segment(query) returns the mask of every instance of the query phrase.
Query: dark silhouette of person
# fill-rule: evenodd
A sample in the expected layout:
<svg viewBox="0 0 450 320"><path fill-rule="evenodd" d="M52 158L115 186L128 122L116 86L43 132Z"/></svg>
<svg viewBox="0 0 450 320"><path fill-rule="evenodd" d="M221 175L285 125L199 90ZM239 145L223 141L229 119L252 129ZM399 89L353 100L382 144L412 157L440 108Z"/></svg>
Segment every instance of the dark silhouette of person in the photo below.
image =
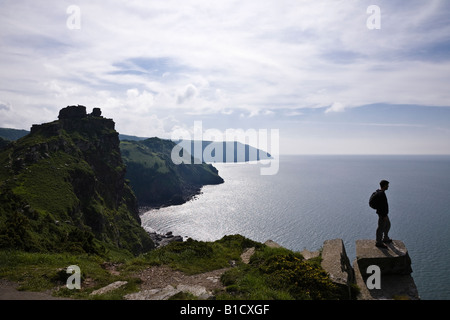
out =
<svg viewBox="0 0 450 320"><path fill-rule="evenodd" d="M383 179L380 183L380 189L378 189L376 194L377 200L377 208L376 212L379 216L378 221L378 226L376 232L376 246L380 248L387 248L386 243L391 243L393 239L390 239L388 235L391 225L388 215L389 211L388 201L385 192L389 187L389 181Z"/></svg>

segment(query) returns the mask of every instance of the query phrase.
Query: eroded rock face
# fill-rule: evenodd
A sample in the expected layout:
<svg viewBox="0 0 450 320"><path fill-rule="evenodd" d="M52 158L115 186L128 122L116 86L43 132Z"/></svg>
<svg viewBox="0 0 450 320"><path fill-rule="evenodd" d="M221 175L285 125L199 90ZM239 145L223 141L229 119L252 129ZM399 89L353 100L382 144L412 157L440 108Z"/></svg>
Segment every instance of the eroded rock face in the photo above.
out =
<svg viewBox="0 0 450 320"><path fill-rule="evenodd" d="M36 214L26 219L34 219L39 226L35 230L47 228L50 222L54 228L51 232L54 237L50 239L43 234L33 230L33 237L21 244L23 248L37 250L58 250L62 247L72 251L74 246L81 251L92 253L100 252L93 240L95 238L100 241L137 254L150 250L153 246L152 241L141 225L136 197L125 179L126 169L121 157L120 144L114 121L100 116L101 112L99 109L88 115L84 106L70 106L60 110L58 120L33 126L29 134L2 151L7 153L1 165L10 175L9 183L0 194L8 194L12 197L2 199L0 206L30 206ZM52 221L68 221L70 226L59 224L54 226ZM19 195L15 195L16 185L25 186ZM16 246L12 240L8 240L7 246ZM6 212L15 211L8 208Z"/></svg>

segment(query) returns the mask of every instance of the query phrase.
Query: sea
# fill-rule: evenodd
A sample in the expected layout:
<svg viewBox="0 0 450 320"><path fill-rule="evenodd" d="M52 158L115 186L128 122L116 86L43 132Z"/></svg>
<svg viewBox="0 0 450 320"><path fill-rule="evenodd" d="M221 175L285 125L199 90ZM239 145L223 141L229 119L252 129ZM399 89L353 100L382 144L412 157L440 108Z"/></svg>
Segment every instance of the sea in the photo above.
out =
<svg viewBox="0 0 450 320"><path fill-rule="evenodd" d="M391 226L390 237L404 242L412 261L413 276L422 300L450 300L450 156L408 155L339 155L280 155L278 174L261 176L261 168L267 166L256 162L246 163L213 163L225 181L222 185L203 186L200 194L185 204L151 210L142 214L141 219L145 230L163 233L170 231L174 234L203 241L214 241L226 235L240 234L256 241L263 242L270 239L289 249L296 251L307 249L311 251L320 249L325 240L338 238L342 239L351 262L356 258L355 241L359 239L375 239L378 216L368 205L369 196L379 187L379 181L386 178L391 184L386 194L389 202Z"/></svg>

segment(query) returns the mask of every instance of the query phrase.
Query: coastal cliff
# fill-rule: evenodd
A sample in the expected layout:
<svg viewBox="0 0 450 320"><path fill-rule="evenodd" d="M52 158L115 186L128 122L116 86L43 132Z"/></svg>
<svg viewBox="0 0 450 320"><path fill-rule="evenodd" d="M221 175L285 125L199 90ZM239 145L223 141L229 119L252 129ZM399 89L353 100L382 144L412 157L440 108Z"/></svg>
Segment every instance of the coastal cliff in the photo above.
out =
<svg viewBox="0 0 450 320"><path fill-rule="evenodd" d="M171 158L171 152L176 144L170 140L165 140L157 138L151 138L140 141L133 141L125 140L121 141L120 145L123 161L127 168L126 177L130 182L132 188L138 199L139 206L147 208L156 208L165 206L178 205L184 203L200 192L201 187L205 185L221 184L225 181L219 176L217 169L210 164L203 163L195 164L174 164Z"/></svg>
<svg viewBox="0 0 450 320"><path fill-rule="evenodd" d="M155 247L153 241L141 226L139 207L157 207L181 204L198 194L203 185L224 183L214 166L205 163L189 165L174 165L170 156L175 142L154 138L138 141L120 141L114 121L103 117L100 108L95 108L88 114L84 106L77 105L60 109L58 120L48 123L33 125L29 134L6 129L2 131L5 136L17 141L0 140L0 223L0 248L13 248L30 251L56 251L75 250L92 253L101 253L110 248L123 249L134 254L143 253Z"/></svg>
<svg viewBox="0 0 450 320"><path fill-rule="evenodd" d="M6 146L0 153L0 185L1 193L0 218L2 223L0 229L0 247L34 251L76 251L101 254L110 249L124 250L136 254L150 250L153 246L151 239L140 224L137 200L131 188L125 181L126 168L121 158L118 135L113 120L102 117L100 108L95 108L91 114L87 114L85 106L70 106L61 110L56 121L38 125L33 125L29 134Z"/></svg>

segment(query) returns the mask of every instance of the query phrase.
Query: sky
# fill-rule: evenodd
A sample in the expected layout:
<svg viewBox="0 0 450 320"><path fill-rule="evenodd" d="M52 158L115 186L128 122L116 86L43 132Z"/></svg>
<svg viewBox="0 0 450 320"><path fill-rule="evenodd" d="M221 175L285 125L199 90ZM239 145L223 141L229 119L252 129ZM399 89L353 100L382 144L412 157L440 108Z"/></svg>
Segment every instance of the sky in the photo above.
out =
<svg viewBox="0 0 450 320"><path fill-rule="evenodd" d="M33 124L54 121L60 109L69 105L85 105L89 111L95 107L101 107L103 116L114 119L119 133L144 137L170 138L178 129L194 133L195 123L201 123L204 131L212 129L223 133L230 129L279 131L279 151L283 154L450 154L450 0L223 0L83 1L42 1L0 0L0 127L29 129Z"/></svg>

